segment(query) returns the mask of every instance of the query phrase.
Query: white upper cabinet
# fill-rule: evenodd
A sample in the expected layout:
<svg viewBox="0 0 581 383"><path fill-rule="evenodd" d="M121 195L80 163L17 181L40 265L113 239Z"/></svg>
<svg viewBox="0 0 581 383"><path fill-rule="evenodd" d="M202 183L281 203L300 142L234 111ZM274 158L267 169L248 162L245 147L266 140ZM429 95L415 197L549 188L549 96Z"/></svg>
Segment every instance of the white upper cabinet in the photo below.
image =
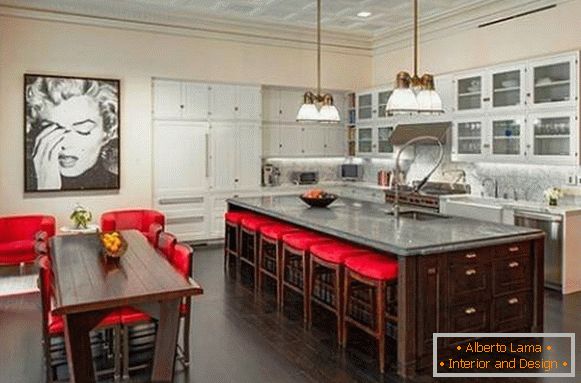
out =
<svg viewBox="0 0 581 383"><path fill-rule="evenodd" d="M525 119L523 115L504 115L490 118L491 140L491 160L504 161L523 160L528 154L526 147L527 132L527 128Z"/></svg>
<svg viewBox="0 0 581 383"><path fill-rule="evenodd" d="M182 82L167 80L155 80L153 83L153 91L154 97L153 101L154 105L154 118L163 119L181 119L185 102L182 96ZM207 96L207 89L206 91L206 98Z"/></svg>
<svg viewBox="0 0 581 383"><path fill-rule="evenodd" d="M383 119L388 118L387 113L387 103L393 92L393 89L382 89L378 91L375 98L377 101L377 106L373 106L372 113L375 109L377 111L377 115L376 115L378 119Z"/></svg>
<svg viewBox="0 0 581 383"><path fill-rule="evenodd" d="M329 128L327 127L316 124L310 124L304 126L300 128L301 138L302 143L301 154L305 155L318 156L324 156L326 153L325 149L326 141L326 135Z"/></svg>
<svg viewBox="0 0 581 383"><path fill-rule="evenodd" d="M292 123L296 123L296 116L303 102L303 96L304 92L300 91L287 89L269 88L268 87L263 89L263 120L267 122Z"/></svg>
<svg viewBox="0 0 581 383"><path fill-rule="evenodd" d="M184 82L182 85L182 96L184 108L183 109L182 118L190 120L205 120L208 118L209 110L209 85L190 82Z"/></svg>
<svg viewBox="0 0 581 383"><path fill-rule="evenodd" d="M578 164L579 127L577 113L576 111L566 111L558 111L531 113L527 118L527 125L528 139L527 149L530 157L536 162L546 164L569 164L573 165Z"/></svg>
<svg viewBox="0 0 581 383"><path fill-rule="evenodd" d="M488 97L488 87L489 83L486 79L486 74L481 72L472 72L470 73L465 73L455 76L454 82L455 98L455 111L459 113L471 113L480 111L485 108L485 103L490 101L490 97Z"/></svg>
<svg viewBox="0 0 581 383"><path fill-rule="evenodd" d="M262 133L259 124L239 123L236 136L236 147L234 151L236 155L236 177L235 182L236 186L236 190L251 190L260 187L261 181L261 163Z"/></svg>
<svg viewBox="0 0 581 383"><path fill-rule="evenodd" d="M529 88L527 94L531 108L536 109L558 106L571 107L577 105L578 71L578 54L569 54L540 60L536 60L529 62L528 69L528 76Z"/></svg>
<svg viewBox="0 0 581 383"><path fill-rule="evenodd" d="M259 86L238 86L237 101L238 113L237 118L240 120L248 120L257 121L262 118L262 92Z"/></svg>
<svg viewBox="0 0 581 383"><path fill-rule="evenodd" d="M452 160L457 161L472 161L485 159L490 153L490 141L488 133L488 120L482 115L475 115L454 119L452 138Z"/></svg>
<svg viewBox="0 0 581 383"><path fill-rule="evenodd" d="M210 110L210 119L217 121L242 120L254 120L256 121L261 119L262 105L262 97L260 87L252 86L212 85L210 91L210 97L211 101Z"/></svg>
<svg viewBox="0 0 581 383"><path fill-rule="evenodd" d="M357 95L357 121L370 121L374 118L378 110L374 109L374 92L369 92L367 93L362 93Z"/></svg>
<svg viewBox="0 0 581 383"><path fill-rule="evenodd" d="M330 156L345 156L346 154L347 131L345 127L341 125L337 126L331 126L327 128L325 138L325 155Z"/></svg>
<svg viewBox="0 0 581 383"><path fill-rule="evenodd" d="M499 67L495 68L489 72L488 77L490 84L488 88L492 93L484 99L489 99L486 104L488 109L497 111L515 109L521 109L526 103L526 97L525 86L526 82L524 65L512 65L514 66Z"/></svg>

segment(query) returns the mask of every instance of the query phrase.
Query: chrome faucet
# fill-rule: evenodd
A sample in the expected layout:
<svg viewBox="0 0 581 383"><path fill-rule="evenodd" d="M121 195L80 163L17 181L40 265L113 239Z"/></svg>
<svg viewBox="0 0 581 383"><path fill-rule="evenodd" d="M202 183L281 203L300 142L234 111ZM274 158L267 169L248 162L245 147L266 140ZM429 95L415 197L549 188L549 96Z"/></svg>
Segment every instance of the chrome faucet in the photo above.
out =
<svg viewBox="0 0 581 383"><path fill-rule="evenodd" d="M420 141L431 141L436 142L439 146L439 150L440 154L437 162L433 169L415 186L413 191L418 194L422 187L427 183L429 179L442 163L444 156L444 149L440 140L432 136L419 136L411 139L401 146L396 154L394 175L395 183L395 196L392 211L395 218L399 219L400 208L399 199L399 180L401 172L400 161L401 154L407 147Z"/></svg>
<svg viewBox="0 0 581 383"><path fill-rule="evenodd" d="M482 184L483 187L485 187L487 182L489 181L493 183L492 184L494 188L494 198L498 198L499 196L499 192L498 181L489 177L483 179ZM482 195L484 195L484 192L482 192Z"/></svg>

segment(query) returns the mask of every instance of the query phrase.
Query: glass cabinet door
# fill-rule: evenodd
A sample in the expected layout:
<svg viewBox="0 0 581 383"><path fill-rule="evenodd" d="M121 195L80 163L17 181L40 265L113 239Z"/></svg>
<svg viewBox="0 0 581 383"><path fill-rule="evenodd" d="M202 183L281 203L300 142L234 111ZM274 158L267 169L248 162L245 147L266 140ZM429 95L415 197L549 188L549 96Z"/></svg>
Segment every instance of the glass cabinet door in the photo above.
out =
<svg viewBox="0 0 581 383"><path fill-rule="evenodd" d="M531 69L532 75L532 104L544 106L551 105L561 105L573 103L575 96L575 85L576 79L575 73L576 63L574 58L562 58L549 60L533 64Z"/></svg>
<svg viewBox="0 0 581 383"><path fill-rule="evenodd" d="M492 108L498 108L516 106L520 105L522 101L521 98L522 88L521 75L522 71L519 69L507 71L492 74Z"/></svg>
<svg viewBox="0 0 581 383"><path fill-rule="evenodd" d="M373 145L373 138L372 128L358 128L357 145L359 154L368 154L372 153Z"/></svg>
<svg viewBox="0 0 581 383"><path fill-rule="evenodd" d="M523 132L522 120L515 118L508 118L504 119L498 119L492 120L492 154L495 155L518 156L522 155Z"/></svg>
<svg viewBox="0 0 581 383"><path fill-rule="evenodd" d="M371 119L372 117L372 94L363 94L358 96L358 119L360 120L364 120Z"/></svg>
<svg viewBox="0 0 581 383"><path fill-rule="evenodd" d="M382 126L377 128L377 146L379 154L393 154L394 150L393 149L393 145L388 141L392 133L393 133L394 127L390 126Z"/></svg>
<svg viewBox="0 0 581 383"><path fill-rule="evenodd" d="M483 89L482 76L472 76L474 77L469 77L457 79L457 111L476 110L482 108L482 97Z"/></svg>
<svg viewBox="0 0 581 383"><path fill-rule="evenodd" d="M458 122L456 125L457 155L482 155L483 133L483 125L482 121L476 120L471 121L466 121Z"/></svg>
<svg viewBox="0 0 581 383"><path fill-rule="evenodd" d="M387 108L387 103L392 93L391 89L388 91L384 91L378 92L378 118L385 118L387 117L387 113L386 106Z"/></svg>
<svg viewBox="0 0 581 383"><path fill-rule="evenodd" d="M545 160L554 160L566 163L569 159L575 162L575 148L574 144L577 134L576 119L575 112L558 112L554 113L531 114L529 117L531 127L532 141L532 154L536 157Z"/></svg>

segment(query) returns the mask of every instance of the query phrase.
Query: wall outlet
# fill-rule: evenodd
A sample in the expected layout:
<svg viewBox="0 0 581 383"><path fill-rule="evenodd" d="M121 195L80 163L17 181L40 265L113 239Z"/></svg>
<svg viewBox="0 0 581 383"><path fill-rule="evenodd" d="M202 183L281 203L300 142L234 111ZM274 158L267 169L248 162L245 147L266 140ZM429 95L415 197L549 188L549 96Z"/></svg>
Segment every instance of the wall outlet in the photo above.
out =
<svg viewBox="0 0 581 383"><path fill-rule="evenodd" d="M566 183L568 186L577 186L578 184L578 177L576 173L572 172L567 174L567 178Z"/></svg>

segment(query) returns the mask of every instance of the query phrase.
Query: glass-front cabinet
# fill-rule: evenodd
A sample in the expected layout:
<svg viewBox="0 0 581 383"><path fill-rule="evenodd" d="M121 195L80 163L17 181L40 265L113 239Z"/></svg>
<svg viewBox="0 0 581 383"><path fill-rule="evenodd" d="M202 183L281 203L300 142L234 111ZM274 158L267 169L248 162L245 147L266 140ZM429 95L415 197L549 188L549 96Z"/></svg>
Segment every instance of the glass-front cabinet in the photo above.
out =
<svg viewBox="0 0 581 383"><path fill-rule="evenodd" d="M489 152L490 145L488 144L488 140L486 119L480 116L474 116L455 120L453 127L453 138L452 159L456 161L465 161L470 160L483 159Z"/></svg>
<svg viewBox="0 0 581 383"><path fill-rule="evenodd" d="M491 82L491 100L490 108L496 110L508 108L515 108L522 107L524 104L525 95L524 88L525 79L524 72L524 66L520 66L515 68L501 68L491 71L489 78Z"/></svg>
<svg viewBox="0 0 581 383"><path fill-rule="evenodd" d="M362 94L358 95L357 104L357 117L358 121L372 120L373 116L373 93Z"/></svg>
<svg viewBox="0 0 581 383"><path fill-rule="evenodd" d="M357 129L357 155L371 155L373 152L373 126L358 126Z"/></svg>
<svg viewBox="0 0 581 383"><path fill-rule="evenodd" d="M393 145L389 141L389 139L394 130L394 126L379 125L376 129L377 135L376 133L377 139L377 153L380 155L389 155L393 154L394 150Z"/></svg>
<svg viewBox="0 0 581 383"><path fill-rule="evenodd" d="M544 163L549 163L576 164L578 160L577 143L579 139L578 130L578 119L577 114L573 111L568 112L557 112L531 113L527 119L528 123L529 141L527 148L534 159L538 159Z"/></svg>
<svg viewBox="0 0 581 383"><path fill-rule="evenodd" d="M530 104L532 108L543 108L557 106L575 106L577 97L577 78L578 64L577 55L567 55L536 61L532 61L529 66L529 83L530 87L527 95L530 99Z"/></svg>
<svg viewBox="0 0 581 383"><path fill-rule="evenodd" d="M377 107L378 114L377 112L377 118L381 119L383 118L387 118L387 103L393 91L391 90L382 90L377 93L378 106Z"/></svg>
<svg viewBox="0 0 581 383"><path fill-rule="evenodd" d="M526 139L525 130L525 121L524 116L498 116L490 119L492 136L491 134L491 154L497 159L521 158L525 156L524 144Z"/></svg>
<svg viewBox="0 0 581 383"><path fill-rule="evenodd" d="M456 110L459 112L474 112L483 109L483 95L485 91L484 87L483 74L467 74L457 77L454 81L455 85L456 103Z"/></svg>

